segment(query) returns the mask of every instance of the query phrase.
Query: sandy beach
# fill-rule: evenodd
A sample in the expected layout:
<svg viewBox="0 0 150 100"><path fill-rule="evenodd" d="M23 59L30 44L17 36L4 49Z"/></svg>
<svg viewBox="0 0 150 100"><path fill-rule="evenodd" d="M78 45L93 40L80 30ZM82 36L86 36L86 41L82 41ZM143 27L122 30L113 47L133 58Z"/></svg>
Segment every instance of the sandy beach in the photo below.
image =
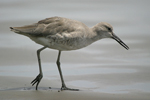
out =
<svg viewBox="0 0 150 100"><path fill-rule="evenodd" d="M103 93L92 92L88 90L72 91L60 91L58 83L53 81L53 82L50 83L50 80L43 80L40 86L38 91L36 91L34 87L32 87L28 84L24 84L32 80L31 78L21 77L12 77L2 76L0 77L1 81L0 88L1 86L0 93L0 100L25 100L23 99L30 100L42 100L40 99L49 100L59 100L57 99L66 100L84 100L82 99L90 100L94 99L95 100L149 100L149 93L139 93L141 92L134 93L130 92L132 93L121 94ZM49 85L53 86L50 90L48 87ZM49 83L51 84L48 84Z"/></svg>
<svg viewBox="0 0 150 100"><path fill-rule="evenodd" d="M0 74L0 100L73 100L150 100L150 45L149 47L150 39L149 29L150 27L150 14L148 13L150 8L150 0L139 0L138 2L134 0L122 0L124 1L116 0L90 0L84 1L77 0L73 1L65 0L64 1L42 0L35 2L35 0L28 0L24 1L16 0L1 0L0 3ZM36 50L42 47L42 46L35 43L25 36L22 36L10 31L9 27L14 26L21 26L31 24L43 19L55 16L60 16L80 21L91 27L100 22L109 22L114 28L114 33L122 39L131 49L126 50L115 41L111 39L105 39L98 41L87 47L79 50L62 52L61 61L62 70L67 87L80 89L80 91L60 91L61 83L57 67L55 62L56 62L58 51L50 49L47 49L41 53L42 65L44 77L39 85L39 91L34 90L36 88L29 83L38 75L38 65L37 61Z"/></svg>

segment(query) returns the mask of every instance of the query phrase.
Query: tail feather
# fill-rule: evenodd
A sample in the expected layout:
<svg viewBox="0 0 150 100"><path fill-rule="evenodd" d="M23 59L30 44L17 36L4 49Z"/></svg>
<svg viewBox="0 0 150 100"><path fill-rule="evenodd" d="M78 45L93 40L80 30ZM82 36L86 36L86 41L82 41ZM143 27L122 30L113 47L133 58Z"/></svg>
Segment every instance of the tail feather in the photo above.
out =
<svg viewBox="0 0 150 100"><path fill-rule="evenodd" d="M11 31L12 31L19 34L24 34L22 35L33 33L33 32L36 28L36 24L32 24L34 25L29 25L21 27L10 27Z"/></svg>
<svg viewBox="0 0 150 100"><path fill-rule="evenodd" d="M13 27L10 27L10 29L13 29Z"/></svg>

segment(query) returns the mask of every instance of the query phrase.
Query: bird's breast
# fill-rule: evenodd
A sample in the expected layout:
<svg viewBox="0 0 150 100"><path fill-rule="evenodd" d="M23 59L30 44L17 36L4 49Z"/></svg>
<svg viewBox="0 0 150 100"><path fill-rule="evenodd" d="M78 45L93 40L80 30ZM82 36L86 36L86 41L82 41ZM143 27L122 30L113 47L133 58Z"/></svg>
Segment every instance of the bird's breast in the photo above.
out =
<svg viewBox="0 0 150 100"><path fill-rule="evenodd" d="M32 40L41 45L49 47L49 48L63 51L74 50L80 49L89 45L90 44L92 44L88 42L86 38L78 38L80 37L72 38L58 38L54 37L56 38L52 37L54 38L50 37L52 38L38 37L40 38L31 38Z"/></svg>

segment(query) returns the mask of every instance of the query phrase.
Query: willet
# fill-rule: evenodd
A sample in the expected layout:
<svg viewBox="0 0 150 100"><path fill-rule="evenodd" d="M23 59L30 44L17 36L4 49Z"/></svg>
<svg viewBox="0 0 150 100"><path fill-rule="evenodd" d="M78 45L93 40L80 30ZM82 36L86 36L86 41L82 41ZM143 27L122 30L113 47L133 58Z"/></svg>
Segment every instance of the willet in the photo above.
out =
<svg viewBox="0 0 150 100"><path fill-rule="evenodd" d="M24 26L22 27L10 27L11 31L13 31L16 33L27 36L32 40L39 44L43 45L45 47L41 47L43 48L37 50L37 55L39 67L39 73L37 77L31 82L32 85L36 84L36 91L38 88L38 86L43 76L42 68L41 67L40 52L45 49L48 48L55 49L59 51L58 56L56 63L58 68L62 84L61 90L73 90L77 91L79 89L73 89L66 87L63 77L60 65L60 59L61 51L66 51L79 49L87 46L98 40L105 38L110 38L114 39L125 48L128 50L129 48L122 40L113 33L113 27L109 24L105 22L102 22L97 24L91 28L88 27L84 24L78 21L60 17L50 17L52 18L47 18L38 22L38 23L33 24Z"/></svg>

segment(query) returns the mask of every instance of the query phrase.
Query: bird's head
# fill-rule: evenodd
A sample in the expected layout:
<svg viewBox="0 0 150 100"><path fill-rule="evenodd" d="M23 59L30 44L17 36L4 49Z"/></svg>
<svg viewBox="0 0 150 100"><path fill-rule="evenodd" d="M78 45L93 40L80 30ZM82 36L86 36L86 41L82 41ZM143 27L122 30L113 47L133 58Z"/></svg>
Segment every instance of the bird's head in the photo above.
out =
<svg viewBox="0 0 150 100"><path fill-rule="evenodd" d="M100 22L102 23L98 23L98 24L94 26L94 30L98 35L100 38L111 38L115 40L126 49L128 50L129 48L119 37L115 35L113 31L113 27L109 24L105 22Z"/></svg>

